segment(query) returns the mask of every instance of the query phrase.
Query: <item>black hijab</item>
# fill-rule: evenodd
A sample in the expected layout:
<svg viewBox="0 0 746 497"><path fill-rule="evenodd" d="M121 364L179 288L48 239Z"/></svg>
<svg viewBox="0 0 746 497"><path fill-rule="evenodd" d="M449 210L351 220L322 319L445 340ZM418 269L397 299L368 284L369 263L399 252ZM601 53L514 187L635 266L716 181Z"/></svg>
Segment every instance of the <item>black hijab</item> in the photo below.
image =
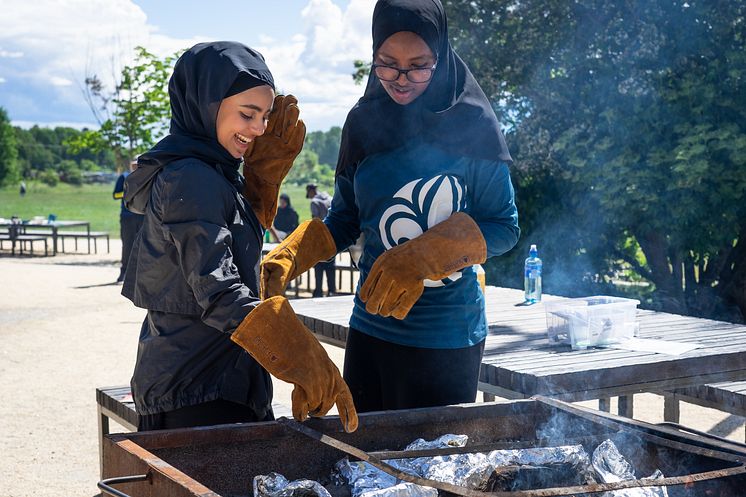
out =
<svg viewBox="0 0 746 497"><path fill-rule="evenodd" d="M397 148L418 136L449 153L480 159L512 161L497 119L490 103L466 65L452 49L448 36L446 15L440 0L378 0L372 15L373 56L388 37L400 31L414 32L426 42L437 58L437 66L427 90L413 102L405 106L396 103L388 95L376 76L371 72L363 96L349 113L344 125L336 173L340 174L347 166L356 164L369 155Z"/></svg>
<svg viewBox="0 0 746 497"><path fill-rule="evenodd" d="M170 128L170 134L138 158L138 168L129 176L125 193L125 205L129 206L137 194L149 192L150 183L161 168L173 161L190 157L196 158L217 168L239 191L243 190L242 178L238 172L242 159L236 159L219 144L216 132L216 120L221 101L225 98L259 85L270 85L274 90L274 81L262 55L254 50L239 43L223 41L197 44L180 56L169 82L169 95L172 114ZM134 207L139 210L143 201L136 201Z"/></svg>

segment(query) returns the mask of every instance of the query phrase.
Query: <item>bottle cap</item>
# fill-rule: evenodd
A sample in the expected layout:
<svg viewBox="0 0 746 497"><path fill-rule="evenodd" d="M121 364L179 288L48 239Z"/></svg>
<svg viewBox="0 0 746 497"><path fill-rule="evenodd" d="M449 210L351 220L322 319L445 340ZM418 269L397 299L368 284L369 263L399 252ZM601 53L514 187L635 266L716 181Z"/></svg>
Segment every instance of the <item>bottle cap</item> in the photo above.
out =
<svg viewBox="0 0 746 497"><path fill-rule="evenodd" d="M537 250L537 246L534 244L533 243L530 247L529 254L530 256L534 257L536 256L538 252Z"/></svg>

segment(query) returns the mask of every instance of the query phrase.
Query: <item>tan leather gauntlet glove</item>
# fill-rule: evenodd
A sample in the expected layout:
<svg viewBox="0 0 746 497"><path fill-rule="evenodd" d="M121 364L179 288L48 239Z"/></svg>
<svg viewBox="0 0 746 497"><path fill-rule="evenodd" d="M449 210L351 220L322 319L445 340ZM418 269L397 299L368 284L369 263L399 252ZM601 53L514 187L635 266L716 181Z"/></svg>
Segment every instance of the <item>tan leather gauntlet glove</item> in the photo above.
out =
<svg viewBox="0 0 746 497"><path fill-rule="evenodd" d="M320 261L326 260L336 255L336 245L327 227L321 220L315 218L303 223L276 247L266 255L261 264L261 298L265 299L277 295L283 295L288 283Z"/></svg>
<svg viewBox="0 0 746 497"><path fill-rule="evenodd" d="M246 350L273 376L295 385L292 395L292 411L295 419L302 421L309 416L323 416L336 404L345 431L350 432L355 431L358 425L357 414L349 388L322 346L307 328L301 323L285 297L273 297L259 304L242 322L231 336L232 340Z"/></svg>
<svg viewBox="0 0 746 497"><path fill-rule="evenodd" d="M423 292L425 279L437 280L442 279L463 268L475 264L480 264L486 260L486 243L477 224L468 214L457 212L446 220L434 226L419 236L390 249L377 258L360 291L360 299L365 302L367 312L387 317L392 316L398 319L404 319Z"/></svg>
<svg viewBox="0 0 746 497"><path fill-rule="evenodd" d="M279 95L275 97L273 108L264 134L255 139L244 154L244 164L243 171L246 183L244 193L263 227L267 229L271 226L277 211L279 190L283 180L303 146L306 130L304 123L299 118L298 100L292 95L283 96Z"/></svg>

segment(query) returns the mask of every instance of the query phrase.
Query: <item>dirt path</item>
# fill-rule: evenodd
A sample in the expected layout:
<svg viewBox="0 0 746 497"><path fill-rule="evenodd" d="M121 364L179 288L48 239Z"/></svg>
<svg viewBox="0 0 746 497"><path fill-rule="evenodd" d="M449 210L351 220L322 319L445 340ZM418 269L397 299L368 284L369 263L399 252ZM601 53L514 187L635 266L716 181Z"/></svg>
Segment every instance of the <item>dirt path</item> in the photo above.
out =
<svg viewBox="0 0 746 497"><path fill-rule="evenodd" d="M4 253L0 257L0 415L0 497L61 496L89 497L97 494L96 484L99 475L95 387L128 384L134 363L139 327L145 314L120 295L121 287L113 284L118 272L117 256L120 246L118 240L112 240L112 254L94 255L64 255L46 258L13 258ZM711 410L682 404L682 423L740 441L744 439L744 419ZM662 421L662 402L659 397L648 394L635 396L635 418L656 422ZM276 380L275 400L290 406L290 387ZM334 361L341 367L343 355L342 350L326 346Z"/></svg>

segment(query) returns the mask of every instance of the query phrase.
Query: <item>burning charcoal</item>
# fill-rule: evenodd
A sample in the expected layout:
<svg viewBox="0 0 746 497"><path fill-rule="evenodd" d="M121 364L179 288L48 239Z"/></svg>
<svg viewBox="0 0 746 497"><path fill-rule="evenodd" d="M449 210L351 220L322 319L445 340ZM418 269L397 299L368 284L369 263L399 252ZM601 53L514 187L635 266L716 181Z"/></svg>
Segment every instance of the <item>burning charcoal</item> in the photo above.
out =
<svg viewBox="0 0 746 497"><path fill-rule="evenodd" d="M492 473L489 476L479 487L474 489L487 492L510 491L512 489L513 483L516 479L518 475L518 466L501 466L493 469Z"/></svg>
<svg viewBox="0 0 746 497"><path fill-rule="evenodd" d="M255 477L253 483L254 497L331 497L329 493L320 483L310 480L298 480L290 482L282 475L278 473L271 473L267 475L259 475Z"/></svg>
<svg viewBox="0 0 746 497"><path fill-rule="evenodd" d="M592 456L592 465L602 482L609 483L636 479L634 469L631 465L621 454L613 442L608 439L597 447ZM668 495L666 487L642 487L619 490L605 493L602 497L668 497ZM658 479L664 476L658 469L656 472L648 478L651 479Z"/></svg>

